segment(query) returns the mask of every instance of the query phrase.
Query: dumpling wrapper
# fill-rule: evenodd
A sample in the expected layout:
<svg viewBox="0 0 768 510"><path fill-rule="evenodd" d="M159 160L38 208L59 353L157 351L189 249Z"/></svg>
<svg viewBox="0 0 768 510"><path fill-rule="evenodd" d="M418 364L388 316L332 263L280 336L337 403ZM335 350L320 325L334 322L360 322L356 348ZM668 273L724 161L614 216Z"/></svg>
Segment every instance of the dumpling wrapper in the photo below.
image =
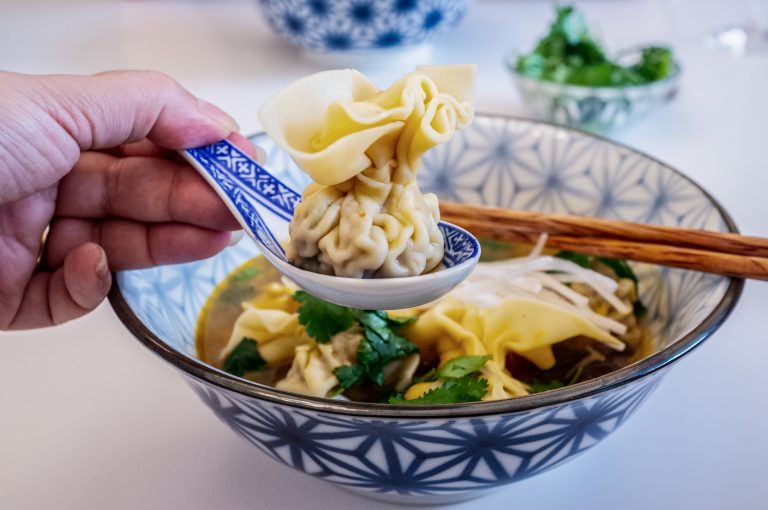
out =
<svg viewBox="0 0 768 510"><path fill-rule="evenodd" d="M284 378L275 384L276 388L287 391L321 397L325 397L339 383L333 371L340 366L353 364L356 358L356 352L362 338L362 333L354 331L346 331L336 335L327 343L322 344L314 343L297 347L295 351L295 356L288 372Z"/></svg>
<svg viewBox="0 0 768 510"><path fill-rule="evenodd" d="M294 350L313 341L306 333L304 327L298 324L298 314L276 309L263 309L255 307L248 303L244 303L244 309L235 322L229 341L219 357L222 362L237 346L245 337L256 341L259 353L270 367L280 367L290 363L294 356Z"/></svg>
<svg viewBox="0 0 768 510"><path fill-rule="evenodd" d="M324 397L340 383L334 373L336 368L347 365L351 365L356 362L357 350L362 339L362 332L353 330L349 330L336 335L327 343L314 343L297 347L294 359L286 376L274 385L278 389L320 397ZM385 385L401 392L406 389L419 365L419 354L413 354L400 359L394 360L385 367Z"/></svg>
<svg viewBox="0 0 768 510"><path fill-rule="evenodd" d="M262 121L269 134L315 182L305 189L289 226L290 240L286 255L292 264L310 271L353 278L414 276L433 270L443 259L444 241L438 225L439 209L436 195L421 193L415 180L423 154L434 146L447 142L457 130L469 124L473 114L472 102L474 71L472 66L419 67L384 91L379 91L364 75L352 70L328 71L302 79L268 102L260 112Z"/></svg>
<svg viewBox="0 0 768 510"><path fill-rule="evenodd" d="M541 301L518 298L507 298L496 307L481 307L450 298L440 302L421 315L417 321L406 330L406 337L418 345L424 358L438 356L442 365L452 358L464 355L491 355L490 359L480 372L489 382L489 390L484 399L495 399L528 394L524 385L512 377L505 367L507 353L512 352L528 359L543 370L553 368L555 361L551 347L559 342L582 335L603 343L617 350L623 349L623 343L574 313Z"/></svg>
<svg viewBox="0 0 768 510"><path fill-rule="evenodd" d="M392 94L381 98L378 105L370 101L381 91L357 70L346 69L321 72L299 80L271 99L260 109L259 116L266 131L274 141L288 152L300 168L318 184L329 186L340 184L372 166L372 162L366 153L375 143L402 128L416 106L414 95L409 93L397 96L403 90L393 87ZM402 83L415 74L419 74L431 80L440 92L454 98L458 106L459 122L463 126L472 121L475 71L474 66L457 65L453 66L421 66L398 83ZM422 127L427 137L434 137L432 145L446 141L441 134L446 119L434 113Z"/></svg>

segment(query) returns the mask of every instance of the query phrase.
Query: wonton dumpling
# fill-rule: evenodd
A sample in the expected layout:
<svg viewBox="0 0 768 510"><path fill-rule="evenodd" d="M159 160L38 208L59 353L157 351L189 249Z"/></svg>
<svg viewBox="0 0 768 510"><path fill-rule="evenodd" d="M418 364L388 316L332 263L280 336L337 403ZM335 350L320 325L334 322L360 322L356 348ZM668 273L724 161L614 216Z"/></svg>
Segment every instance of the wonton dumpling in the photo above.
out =
<svg viewBox="0 0 768 510"><path fill-rule="evenodd" d="M416 322L407 329L406 336L419 346L420 351L424 357L439 357L441 364L461 355L491 355L490 359L479 372L489 381L489 389L484 399L489 400L527 394L525 387L521 382L513 378L505 368L507 353L512 352L526 358L544 370L551 368L556 363L550 346L581 334L619 350L623 349L623 343L574 313L544 302L519 298L507 298L496 307L481 307L451 298L441 301L421 315Z"/></svg>
<svg viewBox="0 0 768 510"><path fill-rule="evenodd" d="M497 400L526 395L529 393L524 384L511 375L504 365L501 365L496 361L492 359L487 361L480 371L480 375L488 381L488 389L482 400L486 401Z"/></svg>
<svg viewBox="0 0 768 510"><path fill-rule="evenodd" d="M444 358L443 354L458 351L470 355L490 354L494 360L503 365L507 352L511 351L528 358L542 369L551 368L555 360L548 355L551 346L564 340L581 335L597 340L618 350L623 349L623 343L574 313L544 302L520 298L507 298L496 307L480 307L454 299L445 299L421 315L417 321L407 329L408 338L418 344L422 353L428 352L437 353L443 362L455 356Z"/></svg>
<svg viewBox="0 0 768 510"><path fill-rule="evenodd" d="M298 314L278 309L267 309L257 308L249 303L244 303L242 313L238 316L228 343L219 359L224 360L245 337L256 341L259 353L270 367L279 367L289 364L294 355L294 350L312 341L298 321Z"/></svg>
<svg viewBox="0 0 768 510"><path fill-rule="evenodd" d="M300 80L267 103L259 113L267 133L291 155L296 162L315 182L305 190L289 227L291 241L287 255L294 265L313 271L350 277L389 277L417 275L434 269L443 258L443 238L437 226L439 211L436 196L421 194L415 180L424 152L449 140L456 130L468 125L473 115L472 103L474 68L470 66L419 67L384 91L380 91L359 72L351 70L327 71Z"/></svg>
<svg viewBox="0 0 768 510"><path fill-rule="evenodd" d="M284 390L316 396L325 396L340 383L334 373L335 368L356 363L357 350L362 339L361 331L349 330L336 335L327 343L314 343L297 347L295 357L286 377L275 384L276 388ZM404 391L410 383L419 364L419 354L412 354L401 359L393 360L384 369L386 386L392 387L397 391Z"/></svg>
<svg viewBox="0 0 768 510"><path fill-rule="evenodd" d="M281 310L292 314L298 310L299 304L293 297L296 288L283 283L271 282L264 287L261 292L251 299L246 302L249 306L256 308Z"/></svg>
<svg viewBox="0 0 768 510"><path fill-rule="evenodd" d="M551 353L551 346L567 339L582 335L593 339L619 350L624 349L624 344L620 341L577 314L544 302L530 299L507 298L499 306L487 309L483 319L483 343L495 360L502 361L509 350L527 358L542 369L548 369L555 365L555 360Z"/></svg>
<svg viewBox="0 0 768 510"><path fill-rule="evenodd" d="M282 390L322 397L326 396L338 384L338 380L334 374L334 370L340 366L354 364L356 357L356 352L362 338L361 332L350 330L337 334L327 343L313 343L309 345L303 345L296 348L293 362L285 378L276 383L275 387Z"/></svg>
<svg viewBox="0 0 768 510"><path fill-rule="evenodd" d="M488 360L478 374L487 380L488 384L488 389L482 399L484 401L504 399L528 394L526 386L510 375L506 369L499 366L494 360ZM422 396L428 391L439 388L443 383L442 379L428 382L418 382L410 386L404 394L405 400L413 400Z"/></svg>
<svg viewBox="0 0 768 510"><path fill-rule="evenodd" d="M386 387L391 387L398 392L402 392L406 390L411 383L414 375L420 363L420 356L417 352L403 358L392 360L384 369L384 383Z"/></svg>

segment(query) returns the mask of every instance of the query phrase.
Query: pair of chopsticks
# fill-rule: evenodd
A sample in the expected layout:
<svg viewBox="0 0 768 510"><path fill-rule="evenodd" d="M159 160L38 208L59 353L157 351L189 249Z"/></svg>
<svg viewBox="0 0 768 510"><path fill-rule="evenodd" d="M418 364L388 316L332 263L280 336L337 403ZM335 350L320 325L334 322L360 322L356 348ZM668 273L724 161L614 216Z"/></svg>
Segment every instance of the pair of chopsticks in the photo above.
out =
<svg viewBox="0 0 768 510"><path fill-rule="evenodd" d="M768 280L768 239L728 233L633 223L624 221L557 214L550 214L440 201L441 219L465 228L477 237L505 242L520 242L535 243L542 233L548 234L547 246L554 248L607 257L625 259L735 277Z"/></svg>

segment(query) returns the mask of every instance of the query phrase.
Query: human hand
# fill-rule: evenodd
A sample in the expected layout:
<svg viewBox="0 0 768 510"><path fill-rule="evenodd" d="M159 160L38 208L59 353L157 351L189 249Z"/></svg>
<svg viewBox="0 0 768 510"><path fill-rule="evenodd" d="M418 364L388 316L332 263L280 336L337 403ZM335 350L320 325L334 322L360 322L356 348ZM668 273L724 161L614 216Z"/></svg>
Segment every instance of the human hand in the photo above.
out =
<svg viewBox="0 0 768 510"><path fill-rule="evenodd" d="M111 285L110 271L189 261L210 256L226 246L237 223L209 185L172 150L204 145L227 137L255 157L255 150L237 131L235 121L217 108L194 97L170 78L155 72L106 72L89 77L71 76L27 76L0 72L0 329L21 329L59 324L87 313L104 299ZM43 254L42 235L50 224Z"/></svg>

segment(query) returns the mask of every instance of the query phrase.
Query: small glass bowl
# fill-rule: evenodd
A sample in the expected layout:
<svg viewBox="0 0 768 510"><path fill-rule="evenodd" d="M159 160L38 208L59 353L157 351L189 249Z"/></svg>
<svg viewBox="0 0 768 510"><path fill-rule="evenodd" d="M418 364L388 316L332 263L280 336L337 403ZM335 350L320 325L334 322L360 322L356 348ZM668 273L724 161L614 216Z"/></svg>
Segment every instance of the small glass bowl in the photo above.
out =
<svg viewBox="0 0 768 510"><path fill-rule="evenodd" d="M506 56L505 65L511 74L527 105L537 117L551 122L580 128L600 133L604 133L636 122L658 107L672 100L678 94L681 65L675 60L672 73L666 78L648 84L612 87L572 85L534 79L520 74L515 67L519 53L511 50ZM619 61L634 61L639 55L641 49L632 49L624 52L619 56Z"/></svg>

